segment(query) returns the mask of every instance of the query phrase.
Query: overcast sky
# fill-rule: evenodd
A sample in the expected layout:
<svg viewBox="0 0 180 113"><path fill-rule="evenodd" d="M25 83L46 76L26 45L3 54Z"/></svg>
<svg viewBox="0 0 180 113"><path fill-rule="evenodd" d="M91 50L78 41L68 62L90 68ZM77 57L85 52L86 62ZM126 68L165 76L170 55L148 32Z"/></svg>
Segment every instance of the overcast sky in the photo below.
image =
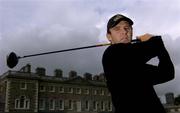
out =
<svg viewBox="0 0 180 113"><path fill-rule="evenodd" d="M106 33L106 24L109 18L116 13L120 13L129 16L136 23L133 25L134 31L134 37L147 33L158 35L162 35L165 44L169 52L175 66L176 75L175 79L167 83L165 83L155 87L158 95L162 95L167 92L173 92L180 95L180 51L179 53L180 47L180 1L178 0L0 0L0 75L10 69L6 65L6 56L13 50L17 55L21 56L43 52L65 49L96 44L101 43L108 42L105 35ZM101 61L102 55L106 47L102 47L98 48L95 48L70 52L53 54L49 55L33 57L20 60L17 66L12 70L17 70L28 63L32 65L33 70L38 67L45 67L48 75L53 75L54 69L59 68L63 70L64 75L65 77L70 70L76 70L79 76L87 72L91 73L94 75L103 72Z"/></svg>

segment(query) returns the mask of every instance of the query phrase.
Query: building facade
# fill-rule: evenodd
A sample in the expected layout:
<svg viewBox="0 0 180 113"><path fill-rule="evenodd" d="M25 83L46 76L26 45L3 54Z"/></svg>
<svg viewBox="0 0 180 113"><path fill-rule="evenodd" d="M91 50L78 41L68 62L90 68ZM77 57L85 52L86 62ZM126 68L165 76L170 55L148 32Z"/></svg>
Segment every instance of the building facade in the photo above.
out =
<svg viewBox="0 0 180 113"><path fill-rule="evenodd" d="M106 86L105 80L103 74L93 76L89 73L85 73L82 78L82 76L78 76L75 71L70 71L68 77L64 77L61 69L56 69L53 76L47 76L45 72L47 71L43 68L36 68L36 72L34 73L31 72L31 67L29 64L24 67L18 71L9 71L0 76L0 112L17 113L107 113L112 112L113 108L110 94Z"/></svg>

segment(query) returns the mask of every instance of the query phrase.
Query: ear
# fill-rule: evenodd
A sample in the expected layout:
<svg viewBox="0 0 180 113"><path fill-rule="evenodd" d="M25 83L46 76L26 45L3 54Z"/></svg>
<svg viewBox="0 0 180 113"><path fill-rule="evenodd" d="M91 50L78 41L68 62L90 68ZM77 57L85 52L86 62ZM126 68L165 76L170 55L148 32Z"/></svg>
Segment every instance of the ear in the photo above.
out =
<svg viewBox="0 0 180 113"><path fill-rule="evenodd" d="M107 33L106 36L109 41L112 42L112 39L111 34Z"/></svg>

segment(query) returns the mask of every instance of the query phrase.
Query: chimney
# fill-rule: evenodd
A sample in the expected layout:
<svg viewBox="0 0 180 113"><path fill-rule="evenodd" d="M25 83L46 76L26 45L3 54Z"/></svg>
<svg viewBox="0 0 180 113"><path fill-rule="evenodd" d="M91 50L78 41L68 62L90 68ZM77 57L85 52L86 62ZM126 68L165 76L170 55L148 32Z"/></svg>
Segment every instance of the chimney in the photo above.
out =
<svg viewBox="0 0 180 113"><path fill-rule="evenodd" d="M63 76L63 71L60 69L55 69L54 72L55 77L57 77L62 78Z"/></svg>
<svg viewBox="0 0 180 113"><path fill-rule="evenodd" d="M83 75L86 80L92 80L92 74L88 73L84 73L84 75Z"/></svg>
<svg viewBox="0 0 180 113"><path fill-rule="evenodd" d="M99 76L97 75L96 74L93 78L93 80L98 81L99 81Z"/></svg>
<svg viewBox="0 0 180 113"><path fill-rule="evenodd" d="M99 76L99 80L101 81L105 81L105 78L104 73L100 73Z"/></svg>
<svg viewBox="0 0 180 113"><path fill-rule="evenodd" d="M174 100L175 102L174 95L171 91L170 93L166 93L165 95L166 99L166 104L170 105L174 105Z"/></svg>
<svg viewBox="0 0 180 113"><path fill-rule="evenodd" d="M69 72L69 78L75 78L77 76L77 72L72 70L72 71Z"/></svg>
<svg viewBox="0 0 180 113"><path fill-rule="evenodd" d="M38 74L40 76L45 76L46 75L46 71L45 68L41 67L37 67L39 68L36 68L36 74Z"/></svg>
<svg viewBox="0 0 180 113"><path fill-rule="evenodd" d="M28 64L27 65L21 68L20 71L20 72L24 72L31 73L31 66L32 65Z"/></svg>

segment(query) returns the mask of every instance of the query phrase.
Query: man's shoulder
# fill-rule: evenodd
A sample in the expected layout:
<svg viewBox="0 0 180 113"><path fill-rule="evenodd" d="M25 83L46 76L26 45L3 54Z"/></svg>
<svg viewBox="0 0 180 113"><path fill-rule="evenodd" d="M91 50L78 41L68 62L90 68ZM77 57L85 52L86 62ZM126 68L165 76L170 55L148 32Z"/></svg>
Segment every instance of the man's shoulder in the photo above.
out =
<svg viewBox="0 0 180 113"><path fill-rule="evenodd" d="M106 52L113 51L124 49L128 47L129 46L131 46L130 42L129 44L122 43L118 43L116 44L111 44L105 51L105 52L108 51Z"/></svg>
<svg viewBox="0 0 180 113"><path fill-rule="evenodd" d="M129 53L132 53L130 52L129 52L128 48L130 47L127 47L131 45L129 44L117 43L119 44L113 44L106 48L106 49L103 54L103 60L111 60L124 59L122 58L126 59Z"/></svg>

